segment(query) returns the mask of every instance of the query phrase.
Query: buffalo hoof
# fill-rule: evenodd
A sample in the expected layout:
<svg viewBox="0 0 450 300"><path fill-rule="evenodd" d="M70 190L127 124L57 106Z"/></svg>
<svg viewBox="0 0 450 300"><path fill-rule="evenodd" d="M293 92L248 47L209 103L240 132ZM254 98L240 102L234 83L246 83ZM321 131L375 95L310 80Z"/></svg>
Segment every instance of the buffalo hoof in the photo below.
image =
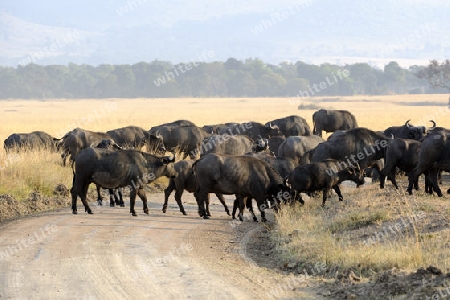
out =
<svg viewBox="0 0 450 300"><path fill-rule="evenodd" d="M187 215L187 214L184 210L182 213L183 215Z"/></svg>
<svg viewBox="0 0 450 300"><path fill-rule="evenodd" d="M144 213L147 214L149 214L149 210L148 209L144 209Z"/></svg>
<svg viewBox="0 0 450 300"><path fill-rule="evenodd" d="M211 217L211 215L209 211L205 214L210 217Z"/></svg>
<svg viewBox="0 0 450 300"><path fill-rule="evenodd" d="M132 216L137 217L137 214L136 213L132 213Z"/></svg>
<svg viewBox="0 0 450 300"><path fill-rule="evenodd" d="M447 194L450 194L450 189L448 189L447 192Z"/></svg>
<svg viewBox="0 0 450 300"><path fill-rule="evenodd" d="M98 200L97 202L98 206L102 206L103 204L102 205L102 200Z"/></svg>
<svg viewBox="0 0 450 300"><path fill-rule="evenodd" d="M339 201L343 201L343 197L339 197Z"/></svg>
<svg viewBox="0 0 450 300"><path fill-rule="evenodd" d="M77 214L77 211L75 210L74 209L73 214Z"/></svg>
<svg viewBox="0 0 450 300"><path fill-rule="evenodd" d="M115 205L112 201L112 203L110 203L110 207L115 207Z"/></svg>
<svg viewBox="0 0 450 300"><path fill-rule="evenodd" d="M254 218L253 216L253 221L257 222L258 221L256 215Z"/></svg>
<svg viewBox="0 0 450 300"><path fill-rule="evenodd" d="M206 215L204 215L203 218L205 219L209 219L210 217Z"/></svg>
<svg viewBox="0 0 450 300"><path fill-rule="evenodd" d="M242 214L240 214L238 215L239 221L243 222L244 221L243 218Z"/></svg>
<svg viewBox="0 0 450 300"><path fill-rule="evenodd" d="M90 214L95 214L90 210L88 210L87 213Z"/></svg>
<svg viewBox="0 0 450 300"><path fill-rule="evenodd" d="M119 205L121 206L119 207L125 207L125 204L123 203Z"/></svg>
<svg viewBox="0 0 450 300"><path fill-rule="evenodd" d="M164 213L166 213L167 209L167 206L163 206L162 211Z"/></svg>

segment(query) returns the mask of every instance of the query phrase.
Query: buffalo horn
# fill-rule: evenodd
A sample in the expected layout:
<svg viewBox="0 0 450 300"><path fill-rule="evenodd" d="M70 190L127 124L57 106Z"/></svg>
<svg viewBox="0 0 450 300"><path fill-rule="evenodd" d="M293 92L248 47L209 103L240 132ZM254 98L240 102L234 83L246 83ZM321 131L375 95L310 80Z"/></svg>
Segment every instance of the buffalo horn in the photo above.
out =
<svg viewBox="0 0 450 300"><path fill-rule="evenodd" d="M430 121L433 125L432 128L435 128L436 126L436 122L433 120L429 120L429 123Z"/></svg>

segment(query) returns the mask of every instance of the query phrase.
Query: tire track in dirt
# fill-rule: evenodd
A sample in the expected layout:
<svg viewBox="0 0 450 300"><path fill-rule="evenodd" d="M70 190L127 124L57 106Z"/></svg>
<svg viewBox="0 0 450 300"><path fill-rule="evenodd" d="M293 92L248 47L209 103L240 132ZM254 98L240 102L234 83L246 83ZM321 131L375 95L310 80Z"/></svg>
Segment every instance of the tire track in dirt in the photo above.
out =
<svg viewBox="0 0 450 300"><path fill-rule="evenodd" d="M188 194L183 197L192 205L186 205L187 216L183 216L173 205L165 215L161 211L163 194L149 194L150 215L142 214L142 201L137 206L138 217L129 216L129 208L92 207L95 215L84 214L72 215L70 208L13 221L1 226L0 247L0 299L130 299L143 298L168 299L268 299L270 290L283 276L248 263L235 247L241 243L234 235L234 230L229 224L231 218L224 213L221 205L212 202L211 209L213 216L210 220L199 219L194 197ZM34 242L23 242L19 249L20 242L31 238L36 237ZM249 228L255 228L263 225L253 222ZM231 197L227 203L233 203Z"/></svg>

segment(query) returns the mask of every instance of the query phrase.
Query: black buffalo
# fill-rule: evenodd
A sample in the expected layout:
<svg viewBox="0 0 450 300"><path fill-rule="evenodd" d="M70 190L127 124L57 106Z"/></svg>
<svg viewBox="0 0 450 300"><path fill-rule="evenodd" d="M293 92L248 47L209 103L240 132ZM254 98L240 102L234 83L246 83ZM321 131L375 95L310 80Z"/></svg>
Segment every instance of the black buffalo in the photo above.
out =
<svg viewBox="0 0 450 300"><path fill-rule="evenodd" d="M210 134L203 130L203 129L196 126L160 125L161 126L152 127L149 131L151 138L157 140L161 141L167 150L172 152L178 149L182 152L184 152L184 159L189 155L194 160L199 152L200 147L204 139L210 135Z"/></svg>
<svg viewBox="0 0 450 300"><path fill-rule="evenodd" d="M204 139L203 143L199 149L202 156L211 153L221 154L236 155L243 155L251 151L256 147L251 139L244 135L229 135L225 134L223 135L213 135Z"/></svg>
<svg viewBox="0 0 450 300"><path fill-rule="evenodd" d="M204 125L202 128L202 129L211 134L220 134L221 130L225 130L231 127L239 125L239 123L231 122L228 123L224 123L211 125Z"/></svg>
<svg viewBox="0 0 450 300"><path fill-rule="evenodd" d="M125 205L123 199L122 187L117 189L108 189L109 194L110 198L110 207L114 207L115 205L119 205L122 207L126 206ZM122 150L123 148L118 145L114 140L110 139L105 139L95 146L93 147L97 148L108 149ZM101 187L100 185L96 185L97 193L97 197L98 195L97 202L99 206L103 205L103 198L101 194Z"/></svg>
<svg viewBox="0 0 450 300"><path fill-rule="evenodd" d="M90 147L80 151L75 160L74 166L73 187L71 188L72 202L72 210L75 215L77 212L77 198L79 195L87 213L92 213L86 199L89 184L93 183L107 189L112 189L121 187L130 186L130 212L133 216L137 216L134 207L137 194L143 202L143 211L148 214L147 199L144 190L146 184L162 176L173 177L177 175L173 164L174 158L162 157L134 150L117 150L94 148Z"/></svg>
<svg viewBox="0 0 450 300"><path fill-rule="evenodd" d="M75 158L80 151L91 146L95 146L103 140L113 139L110 135L104 132L95 132L79 128L75 128L75 129L65 134L58 143L58 150L62 152L61 156L63 160L63 165L65 165L67 157L69 157L69 160L72 164L74 162Z"/></svg>
<svg viewBox="0 0 450 300"><path fill-rule="evenodd" d="M325 159L334 159L339 160L343 167L353 165L357 162L362 169L372 165L373 162L384 157L384 151L387 146L390 139L381 133L373 131L363 127L359 127L347 131L343 134L331 140L319 144L315 149L311 159L312 162L319 162Z"/></svg>
<svg viewBox="0 0 450 300"><path fill-rule="evenodd" d="M291 186L291 197L296 200L300 201L301 204L305 204L300 194L301 193L312 193L316 191L323 190L323 195L322 206L325 206L328 194L331 189L335 190L339 197L339 201L344 200L339 185L342 181L348 180L352 180L358 185L364 184L364 177L363 173L357 164L354 166L349 166L342 169L339 161L332 159L327 159L320 162L299 166L286 178L286 185Z"/></svg>
<svg viewBox="0 0 450 300"><path fill-rule="evenodd" d="M18 150L22 149L26 150L47 149L51 151L55 151L57 143L59 139L53 137L47 133L42 131L34 131L30 133L17 133L11 134L8 138L4 140L4 148L6 152L7 152L13 149Z"/></svg>
<svg viewBox="0 0 450 300"><path fill-rule="evenodd" d="M311 132L309 124L307 124L306 120L300 116L292 115L293 116L288 116L284 118L276 119L266 123L264 127L273 127L273 125L277 126L283 135L287 137L290 136L304 136L311 135Z"/></svg>
<svg viewBox="0 0 450 300"><path fill-rule="evenodd" d="M311 150L316 148L319 144L325 142L322 138L318 136L313 135L311 136L293 136L287 137L285 141L279 146L277 156L283 158L290 158L294 160L296 164L299 164L302 156L307 152Z"/></svg>
<svg viewBox="0 0 450 300"><path fill-rule="evenodd" d="M106 132L119 146L127 148L133 148L138 150L142 148L149 140L150 136L148 132L142 128L137 126L126 126L128 127L117 128L119 129L110 130Z"/></svg>
<svg viewBox="0 0 450 300"><path fill-rule="evenodd" d="M440 170L450 172L450 134L448 130L442 128L441 130L434 130L425 137L421 142L418 155L418 161L416 167L410 172L409 177L408 193L412 195L412 189L421 174L426 173L426 184L430 184L432 188L440 198L443 196L438 184L438 174Z"/></svg>
<svg viewBox="0 0 450 300"><path fill-rule="evenodd" d="M175 171L177 172L177 176L169 179L168 187L164 190L165 198L162 211L166 213L168 202L169 197L171 193L175 190L175 199L179 207L180 211L183 215L187 214L184 209L181 199L184 189L190 193L194 193L197 189L197 182L192 170L193 160L181 160L174 164ZM217 197L224 207L227 214L230 215L228 207L222 194L216 193ZM210 217L209 206L209 200L208 198L206 213Z"/></svg>
<svg viewBox="0 0 450 300"><path fill-rule="evenodd" d="M418 162L419 150L421 142L411 139L407 139L395 138L390 142L386 148L385 161L384 167L381 173L380 180L380 188L384 188L385 178L388 177L392 182L396 189L399 189L396 181L396 167L403 171L407 173L411 172L416 166ZM415 184L416 189L418 188L417 181Z"/></svg>
<svg viewBox="0 0 450 300"><path fill-rule="evenodd" d="M328 110L320 109L313 114L313 122L314 126L313 130L313 134L317 135L322 136L322 131L329 132L333 132L339 130L347 130L352 129L358 127L358 125L355 116L348 111L344 110Z"/></svg>
<svg viewBox="0 0 450 300"><path fill-rule="evenodd" d="M218 134L224 135L222 134L237 135L245 135L254 141L260 137L265 138L269 138L272 136L282 135L281 131L277 125L270 125L266 126L260 123L256 122L246 122L220 129Z"/></svg>
<svg viewBox="0 0 450 300"><path fill-rule="evenodd" d="M404 125L400 126L392 126L388 128L384 131L384 133L387 137L396 138L409 139L420 140L426 135L427 129L423 126L414 126L410 124L410 120L407 120ZM434 126L431 129L435 128L436 126L435 122L431 120L429 121L433 123Z"/></svg>
<svg viewBox="0 0 450 300"><path fill-rule="evenodd" d="M335 190L339 197L339 201L343 201L343 197L340 190L339 185L342 181L349 180L353 181L358 185L364 184L364 178L363 173L357 164L354 166L349 166L342 169L339 161L330 159L319 162L296 167L285 180L287 186L290 186L291 190L291 198L300 201L301 204L305 204L300 193L312 193L319 190L323 190L323 199L322 206L324 206L327 198L327 196L331 189Z"/></svg>
<svg viewBox="0 0 450 300"><path fill-rule="evenodd" d="M265 214L266 200L273 201L285 196L289 196L289 188L283 185L282 178L265 162L256 158L248 156L237 156L219 155L211 153L206 155L196 162L193 167L198 186L196 197L199 208L199 214L205 218L209 218L206 214L204 205L208 198L208 193L234 194L238 197L240 210L239 219L243 220L244 198L247 197L255 199L261 212L261 220L266 221Z"/></svg>

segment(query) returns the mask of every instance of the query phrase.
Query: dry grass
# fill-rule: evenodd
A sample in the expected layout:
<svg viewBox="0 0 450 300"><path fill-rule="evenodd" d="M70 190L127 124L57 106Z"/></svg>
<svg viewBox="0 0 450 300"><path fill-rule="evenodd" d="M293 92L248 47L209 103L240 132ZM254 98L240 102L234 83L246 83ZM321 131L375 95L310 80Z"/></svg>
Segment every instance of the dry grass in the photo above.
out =
<svg viewBox="0 0 450 300"><path fill-rule="evenodd" d="M380 191L378 185L369 185L359 188L363 190L351 188L343 188L344 202L338 202L335 196L327 202L327 208L323 210L318 199L307 200L304 206L298 205L281 211L277 216L277 229L272 236L274 241L285 241L289 237L289 242L278 243L278 251L284 254L285 262L297 262L301 265L309 265L326 264L328 270L353 270L364 276L395 267L411 271L424 266L434 265L446 271L450 271L450 257L448 253L450 234L448 227L448 219L441 217L442 207L449 209L446 200L427 198L423 195L407 196L388 189Z"/></svg>

